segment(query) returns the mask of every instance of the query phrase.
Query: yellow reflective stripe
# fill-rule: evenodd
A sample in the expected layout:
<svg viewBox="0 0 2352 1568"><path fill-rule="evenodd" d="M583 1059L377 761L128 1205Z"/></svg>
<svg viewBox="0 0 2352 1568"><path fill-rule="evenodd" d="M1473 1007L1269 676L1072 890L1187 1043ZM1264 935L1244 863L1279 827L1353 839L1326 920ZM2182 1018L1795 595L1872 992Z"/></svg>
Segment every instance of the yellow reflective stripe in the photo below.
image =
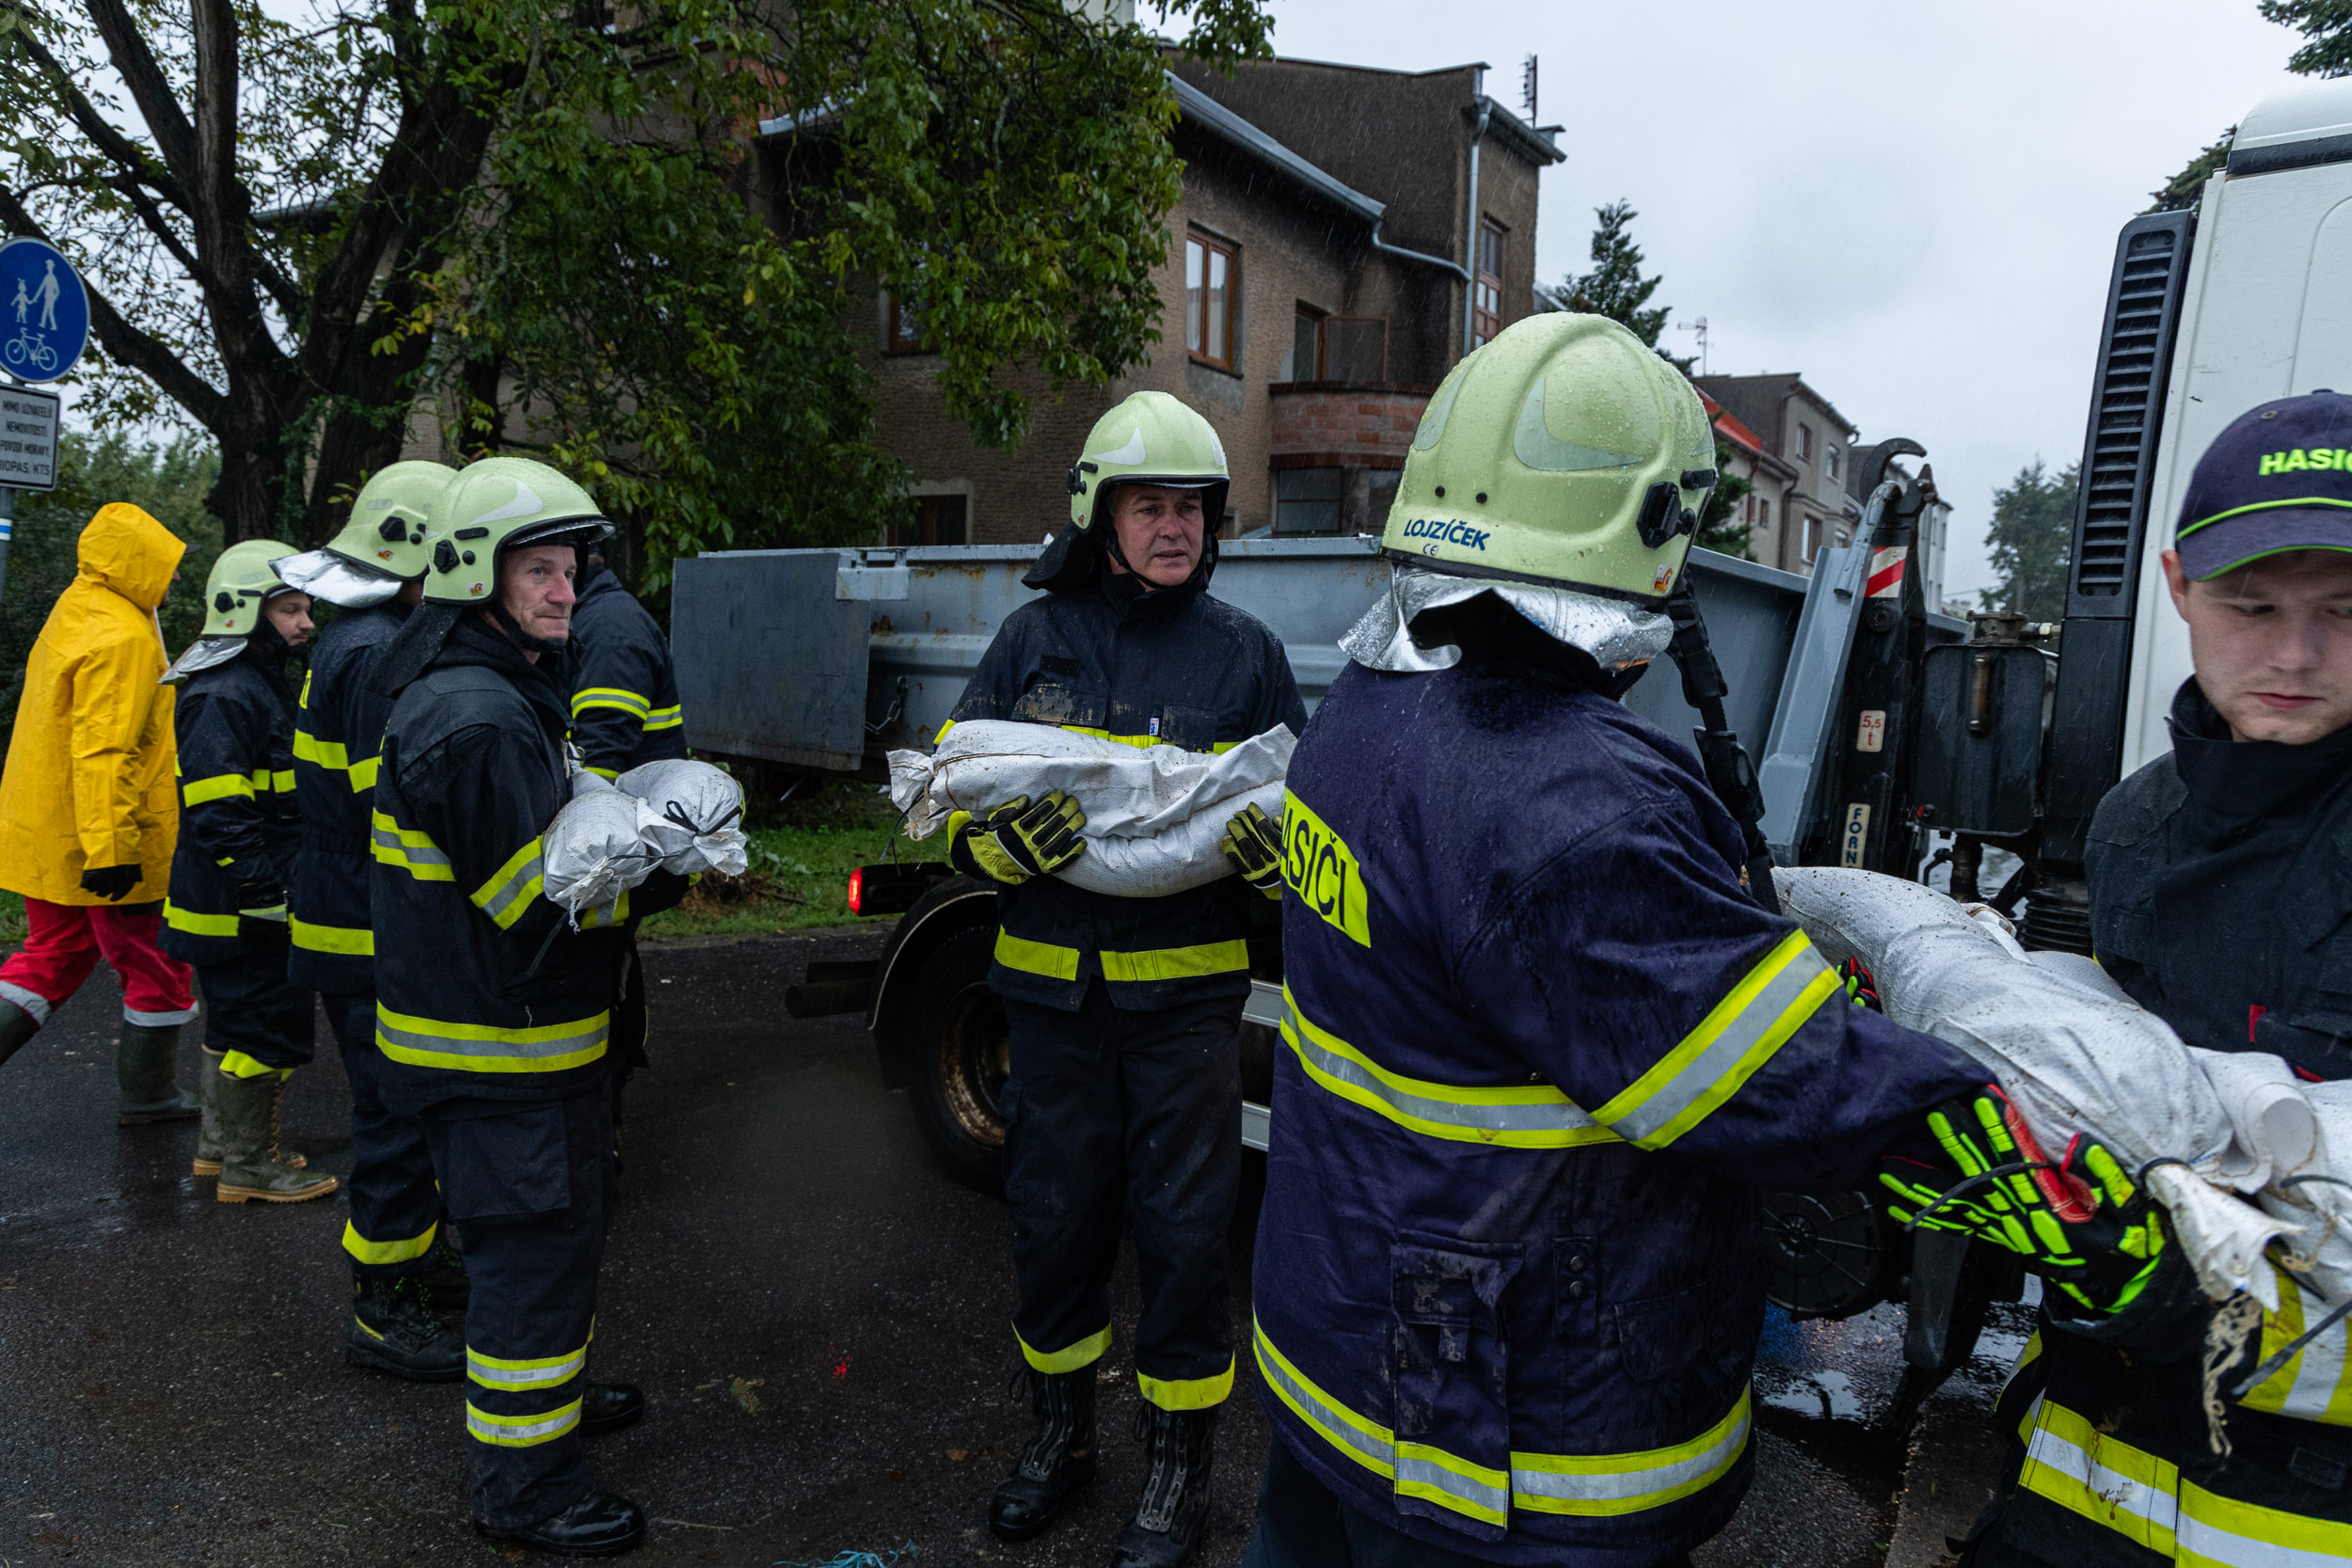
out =
<svg viewBox="0 0 2352 1568"><path fill-rule="evenodd" d="M1512 1453L1514 1503L1525 1510L1584 1516L1618 1515L1658 1507L1705 1489L1722 1478L1738 1460L1747 1442L1752 1416L1749 1392L1745 1388L1732 1410L1710 1430L1684 1443L1641 1452L1597 1456L1563 1456L1516 1452Z"/></svg>
<svg viewBox="0 0 2352 1568"><path fill-rule="evenodd" d="M186 783L183 786L183 804L191 807L217 800L234 797L252 799L255 793L253 781L244 775L220 775Z"/></svg>
<svg viewBox="0 0 2352 1568"><path fill-rule="evenodd" d="M2040 1329L2036 1328L2005 1378L1995 1402L2005 1400L2019 1377L2041 1356L2043 1348ZM2026 1411L2019 1424L2018 1439L2021 1444L2029 1443L2031 1427L2039 1407L2038 1403Z"/></svg>
<svg viewBox="0 0 2352 1568"><path fill-rule="evenodd" d="M1114 734L1104 729L1073 724L1062 724L1055 726L1071 733L1083 735L1137 748L1175 744L1157 736ZM1232 741L1215 741L1210 749L1216 754L1224 754L1242 742ZM942 738L947 731L944 727L940 734Z"/></svg>
<svg viewBox="0 0 2352 1568"><path fill-rule="evenodd" d="M935 748L955 726L956 721L950 720L942 725L941 729L935 735L933 744Z"/></svg>
<svg viewBox="0 0 2352 1568"><path fill-rule="evenodd" d="M2020 1477L2021 1486L2071 1512L2107 1528L2169 1559L2173 1555L2179 1488L2177 1468L2171 1464L2100 1432L2084 1417L2046 1398L2042 1401Z"/></svg>
<svg viewBox="0 0 2352 1568"><path fill-rule="evenodd" d="M647 717L651 703L647 696L622 689L589 688L575 693L570 702L570 714L575 717L589 709L611 709L625 712L642 721Z"/></svg>
<svg viewBox="0 0 2352 1568"><path fill-rule="evenodd" d="M1143 1398L1152 1405L1171 1411L1211 1408L1225 1402L1230 1396L1234 1376L1233 1362L1229 1358L1229 1366L1219 1374L1202 1379L1158 1379L1138 1372L1138 1384Z"/></svg>
<svg viewBox="0 0 2352 1568"><path fill-rule="evenodd" d="M170 928L197 936L235 938L239 933L239 917L236 913L212 914L190 911L177 906L167 896L165 902L165 921Z"/></svg>
<svg viewBox="0 0 2352 1568"><path fill-rule="evenodd" d="M354 956L373 956L372 928L341 927L307 922L294 916L290 921L293 946L310 951Z"/></svg>
<svg viewBox="0 0 2352 1568"><path fill-rule="evenodd" d="M323 768L335 770L346 770L349 766L346 747L341 743L322 742L306 730L297 728L294 737L293 755L295 760L310 762Z"/></svg>
<svg viewBox="0 0 2352 1568"><path fill-rule="evenodd" d="M1148 983L1248 971L1249 959L1246 941L1236 940L1172 948L1129 952L1100 951L1104 980L1115 983Z"/></svg>
<svg viewBox="0 0 2352 1568"><path fill-rule="evenodd" d="M1285 1014L1280 1032L1311 1081L1333 1094L1375 1112L1407 1130L1443 1139L1518 1148L1559 1148L1618 1141L1616 1132L1601 1126L1550 1084L1470 1087L1411 1078L1381 1067L1361 1051L1306 1019L1285 986Z"/></svg>
<svg viewBox="0 0 2352 1568"><path fill-rule="evenodd" d="M1107 1323L1104 1328L1058 1351L1041 1352L1031 1346L1015 1332L1025 1361L1038 1371L1051 1374L1071 1372L1093 1364L1105 1354L1111 1342L1112 1331Z"/></svg>
<svg viewBox="0 0 2352 1568"><path fill-rule="evenodd" d="M389 816L380 811L372 811L372 853L374 861L405 869L420 880L453 881L453 869L448 857L423 832L400 828Z"/></svg>
<svg viewBox="0 0 2352 1568"><path fill-rule="evenodd" d="M483 885L469 895L470 901L485 911L502 929L510 929L527 910L530 901L543 892L542 839L535 836L515 851Z"/></svg>
<svg viewBox="0 0 2352 1568"><path fill-rule="evenodd" d="M375 784L380 759L378 755L350 765L349 778L352 790L357 794L373 788Z"/></svg>
<svg viewBox="0 0 2352 1568"><path fill-rule="evenodd" d="M584 770L610 782L616 781L619 770L602 768L592 765L584 765Z"/></svg>
<svg viewBox="0 0 2352 1568"><path fill-rule="evenodd" d="M516 1029L437 1021L397 1012L378 1002L376 1041L379 1049L389 1059L413 1065L479 1072L552 1072L585 1065L603 1056L609 1041L610 1011L577 1021Z"/></svg>
<svg viewBox="0 0 2352 1568"><path fill-rule="evenodd" d="M276 1073L290 1073L292 1069L275 1068L261 1062L243 1051L231 1050L225 1053L217 1069L227 1076L246 1079Z"/></svg>
<svg viewBox="0 0 2352 1568"><path fill-rule="evenodd" d="M437 1222L428 1225L419 1236L385 1241L371 1241L362 1236L354 1223L347 1221L342 1240L343 1249L356 1262L373 1265L386 1265L410 1261L425 1255L431 1248L437 1231Z"/></svg>
<svg viewBox="0 0 2352 1568"><path fill-rule="evenodd" d="M612 905L605 909L593 909L580 920L579 928L584 930L614 927L626 923L630 917L628 890L624 889L617 895Z"/></svg>
<svg viewBox="0 0 2352 1568"><path fill-rule="evenodd" d="M1692 1033L1624 1091L1593 1114L1636 1146L1652 1150L1671 1144L1740 1089L1840 986L1837 975L1817 953L1802 930L1792 931L1746 974Z"/></svg>
<svg viewBox="0 0 2352 1568"><path fill-rule="evenodd" d="M2193 1482L2184 1481L2180 1487L2175 1561L2190 1568L2321 1568L2352 1559L2352 1524L2270 1509L2209 1493Z"/></svg>
<svg viewBox="0 0 2352 1568"><path fill-rule="evenodd" d="M248 778L253 790L288 794L295 789L294 774L292 769L274 771L265 768L252 771Z"/></svg>
<svg viewBox="0 0 2352 1568"><path fill-rule="evenodd" d="M467 1406L468 1433L478 1440L502 1447L529 1447L550 1441L573 1430L579 1423L582 1401L576 1399L556 1411L541 1415L508 1417L485 1412L469 1402Z"/></svg>
<svg viewBox="0 0 2352 1568"><path fill-rule="evenodd" d="M642 727L647 734L682 726L682 706L672 706L665 708L652 709L645 719Z"/></svg>
<svg viewBox="0 0 2352 1568"><path fill-rule="evenodd" d="M1253 1323L1253 1345L1263 1379L1288 1408L1338 1453L1391 1482L1397 1494L1415 1497L1491 1524L1507 1525L1509 1509L1590 1516L1622 1515L1655 1508L1702 1490L1726 1476L1744 1450L1753 1420L1745 1387L1727 1415L1692 1440L1660 1449L1617 1454L1571 1455L1512 1451L1507 1473L1427 1445L1397 1441L1391 1430L1345 1406L1306 1377L1273 1343L1262 1325Z"/></svg>
<svg viewBox="0 0 2352 1568"><path fill-rule="evenodd" d="M525 1359L501 1359L482 1354L469 1345L467 1351L468 1379L487 1388L517 1391L557 1386L584 1371L589 1346L585 1345L557 1356Z"/></svg>
<svg viewBox="0 0 2352 1568"><path fill-rule="evenodd" d="M993 953L996 960L1008 968L1066 981L1073 981L1077 974L1080 954L1078 949L1018 938L999 928Z"/></svg>
<svg viewBox="0 0 2352 1568"><path fill-rule="evenodd" d="M2240 1402L2246 1407L2338 1426L2352 1425L2352 1367L2347 1367L2347 1325L2341 1321L2303 1347L2272 1376ZM2300 1289L2283 1269L2278 1272L2281 1305L2276 1313L2265 1312L2258 1361L2267 1360L2303 1334L2308 1321Z"/></svg>

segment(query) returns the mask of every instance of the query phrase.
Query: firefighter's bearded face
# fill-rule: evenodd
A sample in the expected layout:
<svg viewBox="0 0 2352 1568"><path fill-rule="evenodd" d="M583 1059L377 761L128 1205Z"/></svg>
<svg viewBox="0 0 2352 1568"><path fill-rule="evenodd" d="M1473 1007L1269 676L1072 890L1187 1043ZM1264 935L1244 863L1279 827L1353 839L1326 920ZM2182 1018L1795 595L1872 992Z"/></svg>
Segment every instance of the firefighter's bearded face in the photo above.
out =
<svg viewBox="0 0 2352 1568"><path fill-rule="evenodd" d="M1188 580L1197 567L1202 555L1204 521L1200 489L1125 483L1115 492L1112 523L1124 565L1116 558L1110 562L1113 572L1133 572L1156 588L1173 588Z"/></svg>
<svg viewBox="0 0 2352 1568"><path fill-rule="evenodd" d="M2175 551L2162 557L2173 602L2188 625L2194 671L2200 688L2237 738L2305 745L2352 724L2352 553L2316 549L2286 552L2206 580L2187 579Z"/></svg>
<svg viewBox="0 0 2352 1568"><path fill-rule="evenodd" d="M563 641L568 639L569 620L576 598L574 580L577 569L577 551L570 544L524 546L505 552L500 562L499 589L502 607L525 635L549 641Z"/></svg>

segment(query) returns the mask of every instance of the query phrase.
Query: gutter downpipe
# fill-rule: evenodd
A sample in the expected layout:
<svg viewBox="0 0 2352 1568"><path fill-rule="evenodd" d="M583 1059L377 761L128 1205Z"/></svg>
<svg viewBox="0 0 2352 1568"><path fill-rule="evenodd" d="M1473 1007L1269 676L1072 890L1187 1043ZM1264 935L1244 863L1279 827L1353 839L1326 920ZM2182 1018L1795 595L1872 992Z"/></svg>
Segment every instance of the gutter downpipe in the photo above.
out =
<svg viewBox="0 0 2352 1568"><path fill-rule="evenodd" d="M1471 280L1470 273L1457 263L1445 258L1399 246L1385 241L1380 234L1386 218L1375 219L1368 241L1375 250L1443 270L1462 279L1467 288Z"/></svg>
<svg viewBox="0 0 2352 1568"><path fill-rule="evenodd" d="M1478 115L1469 152L1468 178L1468 205L1465 236L1465 263L1459 271L1464 284L1461 351L1465 358L1470 351L1475 316L1475 286L1472 274L1479 233L1479 150L1488 125L1493 102L1483 94L1483 71L1480 74Z"/></svg>

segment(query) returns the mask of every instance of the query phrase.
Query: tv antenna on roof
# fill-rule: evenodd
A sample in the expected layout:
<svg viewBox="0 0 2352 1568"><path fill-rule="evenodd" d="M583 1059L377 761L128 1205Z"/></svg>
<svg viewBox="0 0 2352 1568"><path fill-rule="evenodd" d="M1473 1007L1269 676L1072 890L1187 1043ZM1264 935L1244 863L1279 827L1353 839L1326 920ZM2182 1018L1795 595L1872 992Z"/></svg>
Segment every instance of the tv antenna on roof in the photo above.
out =
<svg viewBox="0 0 2352 1568"><path fill-rule="evenodd" d="M1687 324L1680 324L1679 330L1694 332L1701 364L1700 374L1707 374L1707 357L1708 325L1708 318L1703 315Z"/></svg>
<svg viewBox="0 0 2352 1568"><path fill-rule="evenodd" d="M1526 118L1532 123L1537 117L1538 67L1536 55L1531 53L1525 59L1523 67L1522 96Z"/></svg>

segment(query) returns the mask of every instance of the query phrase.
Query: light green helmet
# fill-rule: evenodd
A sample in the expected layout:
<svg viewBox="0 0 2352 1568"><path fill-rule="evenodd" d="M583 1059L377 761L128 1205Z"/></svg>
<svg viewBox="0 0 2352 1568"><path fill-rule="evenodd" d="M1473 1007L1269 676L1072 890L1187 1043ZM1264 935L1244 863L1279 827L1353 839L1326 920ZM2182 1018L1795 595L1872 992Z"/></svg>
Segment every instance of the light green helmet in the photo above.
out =
<svg viewBox="0 0 2352 1568"><path fill-rule="evenodd" d="M279 594L295 590L278 575L274 563L293 553L289 546L271 540L254 540L235 545L220 552L208 574L205 588L205 618L200 634L201 638L244 637L260 625L262 605Z"/></svg>
<svg viewBox="0 0 2352 1568"><path fill-rule="evenodd" d="M1685 377L1614 320L1588 314L1548 313L1520 320L1454 367L1432 397L1410 450L1382 540L1384 551L1438 571L1549 583L1650 603L1665 596L1683 567L1707 494L1716 483L1711 429L1697 392Z"/></svg>
<svg viewBox="0 0 2352 1568"><path fill-rule="evenodd" d="M1107 534L1112 493L1120 483L1151 483L1201 489L1206 535L1213 540L1230 490L1230 474L1222 444L1205 417L1166 392L1148 390L1134 393L1097 420L1067 478L1071 499L1069 528L1053 540L1024 581L1030 587L1062 589L1081 586L1093 578L1101 540ZM1203 567L1214 564L1214 544L1204 544Z"/></svg>
<svg viewBox="0 0 2352 1568"><path fill-rule="evenodd" d="M456 473L442 464L412 460L396 463L373 476L355 499L348 522L326 546L277 562L278 572L291 585L346 609L367 608L393 597L404 581L423 576L428 564L426 519L431 501Z"/></svg>
<svg viewBox="0 0 2352 1568"><path fill-rule="evenodd" d="M580 547L611 535L612 528L588 492L549 466L528 458L494 457L478 460L456 473L432 500L426 526L429 564L423 596L427 603L462 606L492 603L495 598L499 554L526 544L570 544Z"/></svg>

